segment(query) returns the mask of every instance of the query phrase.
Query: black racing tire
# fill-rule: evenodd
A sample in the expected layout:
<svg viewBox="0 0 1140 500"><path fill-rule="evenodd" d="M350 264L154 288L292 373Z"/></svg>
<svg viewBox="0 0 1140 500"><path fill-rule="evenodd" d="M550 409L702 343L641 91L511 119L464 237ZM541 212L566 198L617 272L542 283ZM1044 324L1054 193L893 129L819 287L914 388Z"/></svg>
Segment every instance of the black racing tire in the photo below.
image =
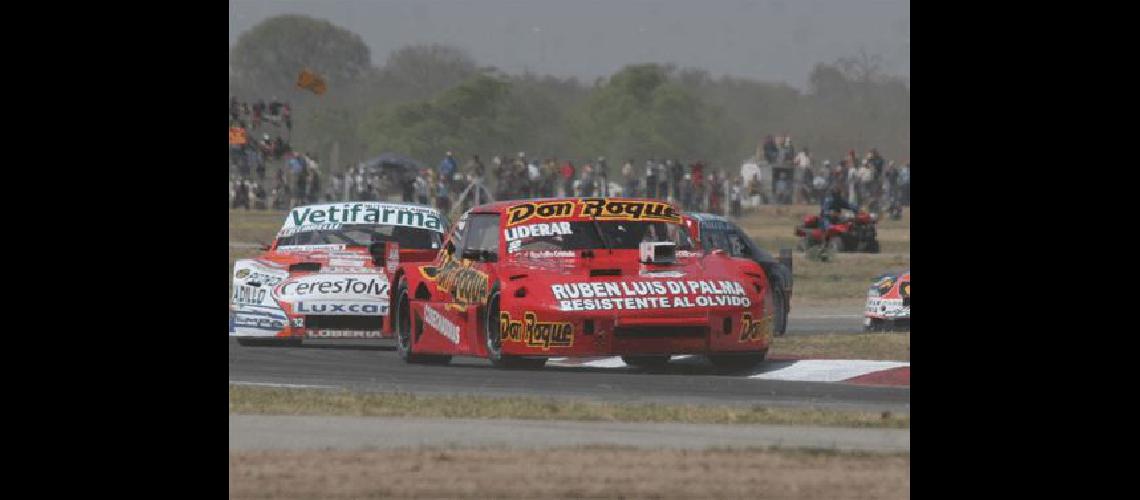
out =
<svg viewBox="0 0 1140 500"><path fill-rule="evenodd" d="M485 345L489 360L494 367L501 369L539 369L544 367L547 362L547 358L527 358L502 355L502 342L499 319L500 305L500 283L495 283L489 296L484 317Z"/></svg>
<svg viewBox="0 0 1140 500"><path fill-rule="evenodd" d="M709 355L708 358L718 373L726 374L736 374L753 370L765 360L768 350L767 348L762 351L746 354L731 354Z"/></svg>
<svg viewBox="0 0 1140 500"><path fill-rule="evenodd" d="M887 328L887 324L885 320L877 318L870 318L870 324L864 326L864 332L872 333L873 332L882 332Z"/></svg>
<svg viewBox="0 0 1140 500"><path fill-rule="evenodd" d="M865 251L871 253L875 254L880 253L880 246L878 240L872 240L867 242L865 247Z"/></svg>
<svg viewBox="0 0 1140 500"><path fill-rule="evenodd" d="M626 356L622 355L621 358L625 364L635 368L644 369L660 369L665 367L671 359L671 355L644 355Z"/></svg>
<svg viewBox="0 0 1140 500"><path fill-rule="evenodd" d="M238 344L245 347L302 347L302 339L298 337L296 338L245 338L237 337Z"/></svg>
<svg viewBox="0 0 1140 500"><path fill-rule="evenodd" d="M431 355L417 354L413 352L413 343L412 339L413 333L412 323L411 304L407 291L407 281L402 279L397 292L397 305L395 309L394 325L398 357L410 364L448 364L452 357L448 355Z"/></svg>
<svg viewBox="0 0 1140 500"><path fill-rule="evenodd" d="M790 305L787 296L787 292L783 287L783 283L778 279L768 281L773 295L773 307L775 314L773 329L774 336L782 336L786 333L788 314L789 316Z"/></svg>

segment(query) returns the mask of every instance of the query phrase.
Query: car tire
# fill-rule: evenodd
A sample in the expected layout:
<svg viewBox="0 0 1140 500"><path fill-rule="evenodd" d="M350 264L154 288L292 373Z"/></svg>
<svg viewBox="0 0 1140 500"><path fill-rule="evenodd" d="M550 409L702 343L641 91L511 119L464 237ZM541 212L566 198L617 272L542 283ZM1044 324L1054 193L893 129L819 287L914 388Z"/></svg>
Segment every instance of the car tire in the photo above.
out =
<svg viewBox="0 0 1140 500"><path fill-rule="evenodd" d="M765 349L757 353L749 354L732 354L710 355L707 357L718 373L726 374L735 374L752 370L765 360L768 349Z"/></svg>
<svg viewBox="0 0 1140 500"><path fill-rule="evenodd" d="M886 330L886 324L885 320L877 318L871 318L869 324L863 327L865 332L880 332Z"/></svg>
<svg viewBox="0 0 1140 500"><path fill-rule="evenodd" d="M484 317L485 346L489 360L494 367L502 369L539 369L545 366L547 358L526 358L502 355L502 341L499 321L500 287L497 282L493 287L489 296Z"/></svg>
<svg viewBox="0 0 1140 500"><path fill-rule="evenodd" d="M783 336L786 332L787 322L790 306L788 302L786 289L784 290L782 282L778 279L774 280L770 280L770 288L773 294L773 308L775 312L774 335L779 336Z"/></svg>
<svg viewBox="0 0 1140 500"><path fill-rule="evenodd" d="M632 367L640 369L663 369L669 362L672 356L668 355L638 355L636 356L620 356L624 363Z"/></svg>
<svg viewBox="0 0 1140 500"><path fill-rule="evenodd" d="M395 311L394 323L398 357L410 364L448 364L452 357L448 355L431 355L417 354L413 352L412 341L413 330L410 298L408 297L406 280L401 280L396 296L397 300Z"/></svg>

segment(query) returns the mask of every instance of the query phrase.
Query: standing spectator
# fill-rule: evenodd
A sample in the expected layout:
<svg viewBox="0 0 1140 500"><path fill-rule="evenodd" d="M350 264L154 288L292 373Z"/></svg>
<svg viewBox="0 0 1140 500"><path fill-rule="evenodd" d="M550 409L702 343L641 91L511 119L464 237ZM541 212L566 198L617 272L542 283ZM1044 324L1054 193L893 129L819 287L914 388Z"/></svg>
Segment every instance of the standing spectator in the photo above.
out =
<svg viewBox="0 0 1140 500"><path fill-rule="evenodd" d="M561 168L562 186L562 197L570 197L574 196L573 189L573 185L575 174L575 168L571 160L567 159Z"/></svg>
<svg viewBox="0 0 1140 500"><path fill-rule="evenodd" d="M309 169L307 166L302 168L296 177L296 185L295 192L296 200L293 206L297 206L306 204L307 196L307 191L309 176Z"/></svg>
<svg viewBox="0 0 1140 500"><path fill-rule="evenodd" d="M428 194L428 188L429 180L427 179L428 175L421 170L417 174L413 182L414 186L416 202L422 205L428 205L429 201Z"/></svg>
<svg viewBox="0 0 1140 500"><path fill-rule="evenodd" d="M683 180L685 172L685 166L680 160L675 158L672 162L670 173L672 182L672 200L678 203L681 199L681 184Z"/></svg>
<svg viewBox="0 0 1140 500"><path fill-rule="evenodd" d="M478 155L474 153L471 158L464 167L468 181L474 183L481 183L485 174L485 168Z"/></svg>
<svg viewBox="0 0 1140 500"><path fill-rule="evenodd" d="M609 196L608 175L608 165L604 156L599 156L596 163L594 173L597 179L598 193L599 196L605 197Z"/></svg>
<svg viewBox="0 0 1140 500"><path fill-rule="evenodd" d="M717 170L712 173L708 182L709 204L708 211L714 214L723 214L722 204L723 194L723 185L720 172Z"/></svg>
<svg viewBox="0 0 1140 500"><path fill-rule="evenodd" d="M256 129L260 128L263 115L266 109L266 106L263 100L260 99L253 105L252 109L253 113L252 118L252 128Z"/></svg>
<svg viewBox="0 0 1140 500"><path fill-rule="evenodd" d="M653 159L647 159L645 164L646 178L646 198L656 198L658 185L657 178L657 170Z"/></svg>
<svg viewBox="0 0 1140 500"><path fill-rule="evenodd" d="M253 193L255 201L254 204L254 209L265 210L269 208L268 197L268 192L261 183L255 183L253 189Z"/></svg>
<svg viewBox="0 0 1140 500"><path fill-rule="evenodd" d="M436 208L445 214L449 212L452 206L448 184L445 179L440 178L438 179L434 179L435 203Z"/></svg>
<svg viewBox="0 0 1140 500"><path fill-rule="evenodd" d="M813 180L812 171L812 163L809 149L805 147L796 155L794 163L793 177L795 188L794 203L804 203L810 196L810 185Z"/></svg>
<svg viewBox="0 0 1140 500"><path fill-rule="evenodd" d="M286 103L282 109L283 119L287 129L291 133L292 128L291 111L290 105Z"/></svg>
<svg viewBox="0 0 1140 500"><path fill-rule="evenodd" d="M762 148L765 161L770 164L776 164L779 149L772 135L768 135L765 139Z"/></svg>
<svg viewBox="0 0 1140 500"><path fill-rule="evenodd" d="M594 181L593 168L590 163L586 163L582 166L579 187L581 197L590 197L594 196Z"/></svg>
<svg viewBox="0 0 1140 500"><path fill-rule="evenodd" d="M828 188L828 176L826 175L830 173L830 161L825 161L823 168L819 171L814 173L814 177L812 183L811 198L807 201L810 203L818 203Z"/></svg>
<svg viewBox="0 0 1140 500"><path fill-rule="evenodd" d="M885 160L879 153L876 148L872 148L868 154L867 158L874 173L874 179L877 181L882 179L883 172L885 164Z"/></svg>
<svg viewBox="0 0 1140 500"><path fill-rule="evenodd" d="M637 197L637 178L634 173L633 159L628 159L626 163L623 164L621 171L624 191L623 195L627 197Z"/></svg>
<svg viewBox="0 0 1140 500"><path fill-rule="evenodd" d="M247 211L250 210L250 193L249 186L246 180L242 179L238 185L235 195L234 203L232 208L236 209L239 207L244 207Z"/></svg>
<svg viewBox="0 0 1140 500"><path fill-rule="evenodd" d="M898 180L901 201L901 205L909 207L910 203L910 171L909 160L899 169Z"/></svg>
<svg viewBox="0 0 1140 500"><path fill-rule="evenodd" d="M752 200L752 205L755 206L763 202L765 196L763 191L759 173L754 173L748 184L748 188L749 196Z"/></svg>
<svg viewBox="0 0 1140 500"><path fill-rule="evenodd" d="M792 190L787 179L787 175L786 172L779 172L775 185L775 196L777 204L785 205L791 203L792 199Z"/></svg>
<svg viewBox="0 0 1140 500"><path fill-rule="evenodd" d="M859 197L855 204L866 205L870 205L871 201L874 196L874 172L869 161L865 161L859 169L859 186L857 190Z"/></svg>
<svg viewBox="0 0 1140 500"><path fill-rule="evenodd" d="M538 192L541 186L542 177L541 172L536 160L531 160L528 164L526 174L527 172L526 197L529 198L534 198L538 197Z"/></svg>
<svg viewBox="0 0 1140 500"><path fill-rule="evenodd" d="M659 161L655 164L656 172L656 176L658 184L657 189L657 197L661 199L667 199L669 195L668 183L669 175L669 166L664 162ZM672 160L667 160L668 162Z"/></svg>
<svg viewBox="0 0 1140 500"><path fill-rule="evenodd" d="M740 176L736 176L733 180L730 193L730 212L732 217L741 217L742 213L742 205L741 201L743 180Z"/></svg>
<svg viewBox="0 0 1140 500"><path fill-rule="evenodd" d="M457 162L453 156L451 151L447 151L444 159L440 163L438 167L438 173L440 174L440 178L446 182L444 183L449 183L453 182L453 178L458 168Z"/></svg>
<svg viewBox="0 0 1140 500"><path fill-rule="evenodd" d="M688 210L692 209L693 190L692 177L690 173L686 173L682 179L681 198L681 205L683 209Z"/></svg>
<svg viewBox="0 0 1140 500"><path fill-rule="evenodd" d="M320 175L318 170L315 169L310 172L310 180L308 192L309 196L309 203L317 203L321 202L320 195L321 197L321 190Z"/></svg>
<svg viewBox="0 0 1140 500"><path fill-rule="evenodd" d="M789 164L793 163L796 153L790 134L785 132L784 140L782 146L783 159L782 160L782 164Z"/></svg>

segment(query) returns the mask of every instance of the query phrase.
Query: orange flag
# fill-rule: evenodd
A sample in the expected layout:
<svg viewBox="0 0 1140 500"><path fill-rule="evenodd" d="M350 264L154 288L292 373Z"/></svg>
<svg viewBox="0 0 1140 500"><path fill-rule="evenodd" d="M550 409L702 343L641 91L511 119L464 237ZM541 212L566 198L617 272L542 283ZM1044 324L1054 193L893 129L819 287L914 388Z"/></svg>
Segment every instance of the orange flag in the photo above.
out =
<svg viewBox="0 0 1140 500"><path fill-rule="evenodd" d="M318 95L323 95L326 90L326 83L319 75L307 69L303 69L300 73L296 84L298 88L310 90L311 91Z"/></svg>

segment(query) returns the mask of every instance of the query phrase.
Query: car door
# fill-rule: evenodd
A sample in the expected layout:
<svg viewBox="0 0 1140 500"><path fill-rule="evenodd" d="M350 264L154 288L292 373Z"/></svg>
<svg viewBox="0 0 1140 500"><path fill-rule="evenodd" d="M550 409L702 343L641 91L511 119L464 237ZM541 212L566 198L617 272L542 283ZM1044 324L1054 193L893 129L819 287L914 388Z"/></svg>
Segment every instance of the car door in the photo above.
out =
<svg viewBox="0 0 1140 500"><path fill-rule="evenodd" d="M425 310L425 320L442 333L444 338L453 344L452 348L463 353L475 352L480 344L478 313L489 297L494 264L498 261L500 214L483 214L475 213L464 216L444 249L435 282L436 289L443 302L431 304L430 311Z"/></svg>

